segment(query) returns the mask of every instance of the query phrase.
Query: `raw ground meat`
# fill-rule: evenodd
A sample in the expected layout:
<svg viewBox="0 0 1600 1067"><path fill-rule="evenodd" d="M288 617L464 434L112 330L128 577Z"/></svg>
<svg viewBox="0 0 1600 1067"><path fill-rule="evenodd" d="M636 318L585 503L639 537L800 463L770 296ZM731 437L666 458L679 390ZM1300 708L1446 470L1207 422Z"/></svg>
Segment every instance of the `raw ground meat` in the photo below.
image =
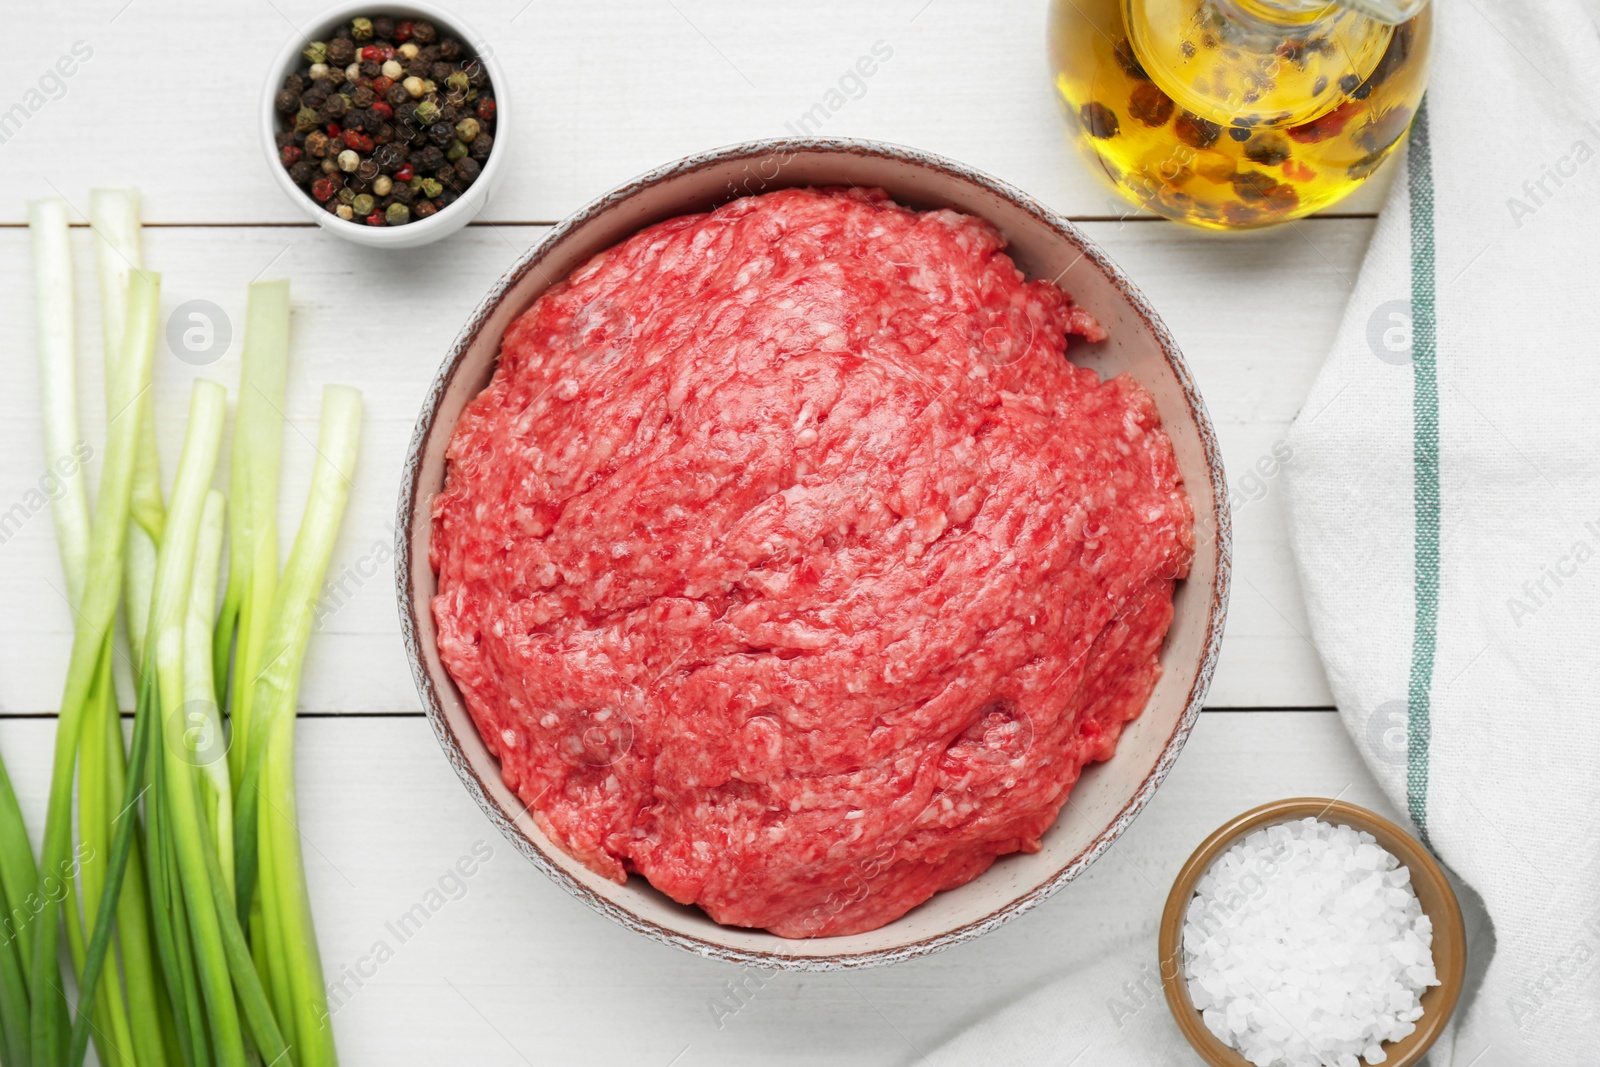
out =
<svg viewBox="0 0 1600 1067"><path fill-rule="evenodd" d="M1192 559L1192 512L1150 396L1126 376L1104 382L1063 357L1069 332L1100 340L1101 327L1050 282L1024 282L989 224L950 211L912 212L874 190L783 190L655 225L593 259L537 300L507 331L493 382L465 409L448 449L448 483L433 505L439 651L506 778L550 837L592 869L619 881L636 871L678 902L697 904L718 921L802 938L868 931L984 871L1001 854L1036 850L1086 762L1106 759L1154 685L1174 587Z"/></svg>

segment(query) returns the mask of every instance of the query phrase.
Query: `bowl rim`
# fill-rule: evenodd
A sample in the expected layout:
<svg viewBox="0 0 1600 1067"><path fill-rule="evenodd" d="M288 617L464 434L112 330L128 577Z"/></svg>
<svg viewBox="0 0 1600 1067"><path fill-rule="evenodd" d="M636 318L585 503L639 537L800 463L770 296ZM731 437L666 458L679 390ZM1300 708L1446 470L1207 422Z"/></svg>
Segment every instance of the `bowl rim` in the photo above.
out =
<svg viewBox="0 0 1600 1067"><path fill-rule="evenodd" d="M1274 801L1243 812L1214 831L1192 853L1175 878L1162 913L1158 939L1159 966L1166 1002L1179 1028L1196 1053L1212 1067L1251 1067L1249 1061L1210 1032L1194 1007L1182 971L1181 929L1196 883L1225 850L1256 829L1310 817L1372 833L1378 843L1410 869L1413 884L1423 883L1440 902L1442 914L1424 909L1433 924L1434 958L1441 984L1424 991L1424 999L1433 998L1412 1034L1398 1042L1385 1042L1386 1067L1412 1067L1423 1059L1446 1027L1458 1003L1465 981L1467 946L1463 915L1458 899L1441 865L1417 839L1396 823L1368 809L1340 799L1301 797ZM1450 949L1441 954L1441 943Z"/></svg>
<svg viewBox="0 0 1600 1067"><path fill-rule="evenodd" d="M398 249L431 243L458 230L470 218L459 221L462 215L476 215L484 208L507 152L500 138L509 128L510 104L506 75L488 38L460 16L421 0L344 0L308 20L285 41L269 64L260 102L262 144L275 182L312 222L331 233L363 246ZM495 143L478 177L455 202L430 217L399 226L370 227L328 213L290 179L280 160L275 139L279 124L273 98L286 73L292 70L303 46L344 20L372 12L424 16L466 41L489 74L496 104Z"/></svg>
<svg viewBox="0 0 1600 1067"><path fill-rule="evenodd" d="M870 967L916 958L969 941L1010 921L1048 899L1102 856L1144 808L1174 764L1201 712L1219 654L1231 578L1231 520L1220 447L1199 390L1173 336L1144 296L1110 258L1071 222L1014 186L948 158L901 145L857 138L802 138L748 140L688 156L649 171L617 187L567 217L517 260L486 294L455 339L423 403L404 464L395 523L396 578L403 638L417 690L442 749L476 802L520 853L570 894L629 930L708 958L786 970L819 971ZM1151 332L1180 387L1202 448L1212 496L1216 569L1209 592L1205 635L1195 675L1182 710L1148 774L1103 830L1052 875L982 917L907 944L857 952L779 953L733 946L667 928L596 893L577 880L517 826L516 817L493 799L451 727L421 643L414 584L420 569L431 565L412 556L424 450L447 392L482 327L520 285L567 237L643 190L663 182L724 163L801 153L861 155L930 169L1005 199L1081 251L1101 272Z"/></svg>

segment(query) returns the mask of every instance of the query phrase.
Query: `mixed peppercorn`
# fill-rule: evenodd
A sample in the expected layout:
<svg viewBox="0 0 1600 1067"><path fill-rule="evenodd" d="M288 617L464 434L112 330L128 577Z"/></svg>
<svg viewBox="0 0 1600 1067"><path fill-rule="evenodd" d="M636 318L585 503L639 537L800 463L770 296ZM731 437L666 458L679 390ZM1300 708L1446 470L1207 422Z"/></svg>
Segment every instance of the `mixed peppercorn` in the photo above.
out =
<svg viewBox="0 0 1600 1067"><path fill-rule="evenodd" d="M374 226L399 225L431 216L454 202L479 176L494 147L496 103L486 68L459 39L446 35L429 22L380 16L356 18L336 28L327 40L311 41L302 52L306 64L286 76L274 102L282 123L276 139L280 161L292 180L330 213L348 221Z"/></svg>

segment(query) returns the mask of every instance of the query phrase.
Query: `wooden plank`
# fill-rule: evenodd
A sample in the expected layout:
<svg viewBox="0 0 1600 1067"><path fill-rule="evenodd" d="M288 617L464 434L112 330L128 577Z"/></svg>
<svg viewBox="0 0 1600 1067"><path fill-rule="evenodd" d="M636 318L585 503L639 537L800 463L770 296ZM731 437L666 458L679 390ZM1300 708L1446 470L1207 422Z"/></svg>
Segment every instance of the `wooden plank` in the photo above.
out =
<svg viewBox="0 0 1600 1067"><path fill-rule="evenodd" d="M310 470L320 388L331 381L357 384L365 394L368 421L350 511L336 551L320 635L313 644L303 692L304 706L339 712L413 710L417 699L400 649L389 549L399 473L416 414L436 368L470 309L500 273L546 232L542 227L478 227L456 240L398 262L302 228L151 228L146 231L146 262L163 273L163 321L182 334L191 300L211 300L234 331L227 351L207 366L191 366L162 343L155 389L160 437L168 477L178 454L191 381L203 376L236 383L246 287L257 275L293 277L295 312L281 519L287 545L301 509ZM1288 229L1220 241L1162 222L1089 223L1084 228L1119 260L1168 320L1200 380L1234 477L1273 458L1330 342L1372 225L1368 220L1319 220ZM0 342L15 358L12 387L0 394L0 439L12 461L0 466L0 595L31 610L0 617L0 709L11 714L53 709L69 651L70 624L48 511L37 494L42 473L30 284L0 291ZM1308 633L1286 537L1281 478L1259 475L1237 497L1236 586L1223 662L1211 696L1215 706L1322 706L1331 702ZM103 410L99 386L98 314L89 234L75 229L84 437L98 448ZM29 276L26 230L0 230L0 267L9 278ZM1263 275L1276 279L1270 296L1260 286Z"/></svg>
<svg viewBox="0 0 1600 1067"><path fill-rule="evenodd" d="M1153 948L1155 925L1170 881L1189 852L1218 824L1253 805L1292 795L1339 796L1395 817L1332 712L1216 712L1203 717L1181 760L1150 806L1108 856L1052 900L995 933L928 959L863 973L776 976L719 1027L714 1009L740 971L647 941L586 910L520 858L466 797L421 718L311 719L300 722L298 773L306 860L326 969L334 981L359 968L366 976L346 977L334 1023L348 1063L452 1064L601 1064L690 1065L907 1063L975 1018L1129 938ZM34 833L43 815L53 723L0 721L0 743ZM479 860L470 878L446 876L462 857ZM1097 1002L1061 1005L1063 1014L1107 1011ZM1146 961L1130 949L1126 977L1136 981ZM424 912L399 935L400 919L420 903Z"/></svg>
<svg viewBox="0 0 1600 1067"><path fill-rule="evenodd" d="M694 152L755 138L785 136L876 45L892 53L859 91L847 81L845 102L816 133L888 140L948 155L1014 183L1074 217L1122 217L1129 208L1082 165L1064 130L1045 66L1045 0L994 0L980 5L941 0L897 0L869 5L833 0L803 4L750 4L735 0L596 0L572 5L518 0L463 0L455 6L491 43L508 73L514 113L503 147L513 156L486 219L553 222L639 173ZM82 206L92 185L123 183L146 191L149 219L170 222L284 222L303 218L269 174L255 118L268 65L283 42L328 5L314 0L282 0L253 4L197 5L179 0L83 0L29 8L27 33L12 42L15 53L0 75L0 107L41 105L18 127L7 126L8 196L0 207L0 223L21 221L27 199L57 193ZM92 55L59 83L48 71L80 41ZM1381 202L1381 189L1371 187L1337 207L1340 212L1372 212Z"/></svg>

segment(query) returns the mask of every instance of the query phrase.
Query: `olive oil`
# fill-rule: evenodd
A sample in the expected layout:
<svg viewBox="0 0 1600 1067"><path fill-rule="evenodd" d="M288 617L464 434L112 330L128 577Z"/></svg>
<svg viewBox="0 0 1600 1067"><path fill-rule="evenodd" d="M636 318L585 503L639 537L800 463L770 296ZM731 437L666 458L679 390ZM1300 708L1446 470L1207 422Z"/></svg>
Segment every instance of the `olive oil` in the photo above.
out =
<svg viewBox="0 0 1600 1067"><path fill-rule="evenodd" d="M1432 22L1429 8L1394 26L1337 4L1304 0L1053 0L1048 34L1056 90L1076 142L1088 161L1133 203L1169 218L1219 230L1255 227L1296 219L1340 200L1369 178L1403 140L1425 88Z"/></svg>

